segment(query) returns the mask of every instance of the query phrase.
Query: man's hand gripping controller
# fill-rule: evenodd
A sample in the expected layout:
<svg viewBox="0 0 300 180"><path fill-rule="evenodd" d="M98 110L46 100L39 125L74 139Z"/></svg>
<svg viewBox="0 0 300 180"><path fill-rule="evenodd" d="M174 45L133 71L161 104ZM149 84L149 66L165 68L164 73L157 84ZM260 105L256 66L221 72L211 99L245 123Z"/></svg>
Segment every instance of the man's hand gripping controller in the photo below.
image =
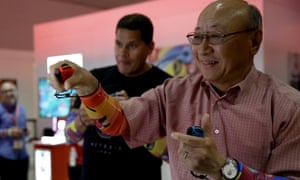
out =
<svg viewBox="0 0 300 180"><path fill-rule="evenodd" d="M62 64L59 68L55 69L55 72L54 72L57 79L60 83L64 83L64 81L72 76L74 71L72 67L71 67L67 64ZM73 90L72 92L72 88L71 90L69 90L61 92L56 92L55 94L56 98L67 98L69 97L76 96L76 93L74 96Z"/></svg>
<svg viewBox="0 0 300 180"><path fill-rule="evenodd" d="M58 81L62 83L67 79L72 76L74 71L72 67L71 67L67 64L62 64L61 67L60 67L56 69L55 70L55 75Z"/></svg>
<svg viewBox="0 0 300 180"><path fill-rule="evenodd" d="M204 129L199 126L192 126L188 128L186 133L189 135L195 136L198 137L205 137ZM205 174L197 174L192 171L190 171L193 176L197 178L207 180L207 175Z"/></svg>
<svg viewBox="0 0 300 180"><path fill-rule="evenodd" d="M187 134L190 135L198 137L204 137L204 131L201 127L197 126L192 126L187 129Z"/></svg>

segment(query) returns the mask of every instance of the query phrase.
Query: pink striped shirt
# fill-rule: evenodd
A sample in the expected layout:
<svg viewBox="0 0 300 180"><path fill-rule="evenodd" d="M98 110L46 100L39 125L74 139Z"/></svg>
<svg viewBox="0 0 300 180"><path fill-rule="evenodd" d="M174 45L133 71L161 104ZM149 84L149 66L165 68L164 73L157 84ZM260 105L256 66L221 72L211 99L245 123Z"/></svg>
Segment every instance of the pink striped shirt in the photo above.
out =
<svg viewBox="0 0 300 180"><path fill-rule="evenodd" d="M211 118L215 141L220 152L227 156L235 158L246 166L266 173L300 179L300 159L298 155L300 152L300 92L274 78L258 71L253 67L245 80L231 88L226 94L220 97L209 84L205 81L201 75L195 75L182 78L175 78L167 80L163 85L147 92L140 98L133 98L126 102L120 102L129 124L129 130L125 137L130 146L137 146L151 142L167 134L172 180L190 180L195 179L183 163L178 160L177 152L179 144L169 136L171 132L185 132L187 128L193 125L200 125L200 119L204 113L209 113Z"/></svg>

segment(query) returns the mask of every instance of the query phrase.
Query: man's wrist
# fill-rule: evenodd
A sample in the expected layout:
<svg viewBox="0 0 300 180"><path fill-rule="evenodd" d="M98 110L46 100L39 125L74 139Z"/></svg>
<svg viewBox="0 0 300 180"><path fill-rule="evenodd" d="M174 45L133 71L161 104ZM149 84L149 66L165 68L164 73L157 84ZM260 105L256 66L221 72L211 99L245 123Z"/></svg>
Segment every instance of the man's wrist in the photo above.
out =
<svg viewBox="0 0 300 180"><path fill-rule="evenodd" d="M238 180L240 178L243 168L243 164L235 159L228 157L227 157L224 165L221 169L221 171L222 179L227 180Z"/></svg>
<svg viewBox="0 0 300 180"><path fill-rule="evenodd" d="M107 96L108 96L104 90L105 89L102 89L100 85L99 85L97 90L93 93L87 96L80 96L80 98L84 105L90 108L94 107L98 105L103 101L104 101Z"/></svg>
<svg viewBox="0 0 300 180"><path fill-rule="evenodd" d="M80 125L80 126L85 127L89 126L82 120L80 115L79 114L77 118Z"/></svg>
<svg viewBox="0 0 300 180"><path fill-rule="evenodd" d="M83 121L79 115L78 115L75 120L75 125L77 130L81 132L84 132L86 130L87 126Z"/></svg>
<svg viewBox="0 0 300 180"><path fill-rule="evenodd" d="M89 76L89 78L84 81L88 83L86 84L82 84L82 86L81 87L76 89L78 94L80 97L84 97L89 96L95 93L98 89L100 85L99 86L99 81L93 76Z"/></svg>

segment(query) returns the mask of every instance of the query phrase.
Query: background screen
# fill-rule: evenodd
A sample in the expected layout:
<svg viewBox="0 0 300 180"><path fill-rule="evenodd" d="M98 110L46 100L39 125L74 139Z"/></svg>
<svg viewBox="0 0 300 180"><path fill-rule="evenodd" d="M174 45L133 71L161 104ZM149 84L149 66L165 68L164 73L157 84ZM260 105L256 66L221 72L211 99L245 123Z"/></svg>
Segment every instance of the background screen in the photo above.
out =
<svg viewBox="0 0 300 180"><path fill-rule="evenodd" d="M42 118L64 117L65 117L69 114L71 107L71 98L67 98L57 99L54 95L56 91L51 87L49 82L47 78L39 78L38 82L39 102L39 116Z"/></svg>

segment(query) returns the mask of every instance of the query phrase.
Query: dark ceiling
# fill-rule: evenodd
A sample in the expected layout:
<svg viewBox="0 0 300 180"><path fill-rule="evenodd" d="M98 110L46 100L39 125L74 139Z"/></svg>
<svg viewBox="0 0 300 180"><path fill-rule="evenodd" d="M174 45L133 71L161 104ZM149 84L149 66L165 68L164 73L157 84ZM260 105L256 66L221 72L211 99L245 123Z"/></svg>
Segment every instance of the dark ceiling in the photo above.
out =
<svg viewBox="0 0 300 180"><path fill-rule="evenodd" d="M0 49L33 50L33 25L43 22L66 18L108 9L140 2L147 1L145 0L0 0L0 21L2 24L0 31Z"/></svg>

